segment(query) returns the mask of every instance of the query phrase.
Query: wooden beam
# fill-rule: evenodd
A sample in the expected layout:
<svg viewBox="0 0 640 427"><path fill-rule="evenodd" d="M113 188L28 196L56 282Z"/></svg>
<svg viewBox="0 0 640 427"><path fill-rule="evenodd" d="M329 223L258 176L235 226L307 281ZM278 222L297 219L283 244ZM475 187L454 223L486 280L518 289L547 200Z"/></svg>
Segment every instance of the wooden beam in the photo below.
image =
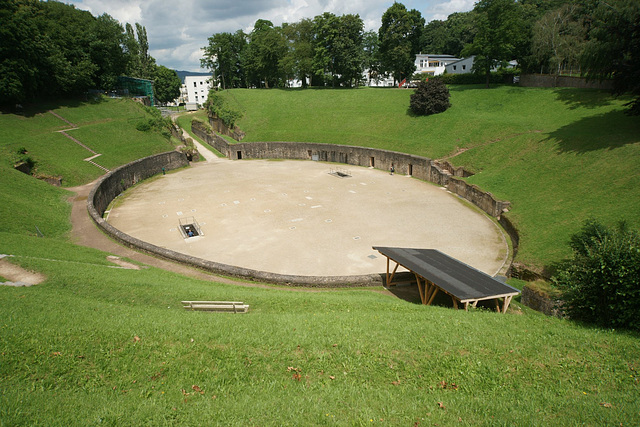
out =
<svg viewBox="0 0 640 427"><path fill-rule="evenodd" d="M431 305L435 297L439 290L439 289L435 284L431 283L431 286L433 290L431 294L427 303L427 305Z"/></svg>
<svg viewBox="0 0 640 427"><path fill-rule="evenodd" d="M506 313L512 299L512 296L508 296L504 298L502 313Z"/></svg>
<svg viewBox="0 0 640 427"><path fill-rule="evenodd" d="M426 290L426 285L425 283L425 288L423 288L420 277L419 275L415 274L416 279L421 301L424 306L426 299L426 294L425 296Z"/></svg>
<svg viewBox="0 0 640 427"><path fill-rule="evenodd" d="M392 283L399 265L397 262L396 264L389 280L388 286L391 286Z"/></svg>

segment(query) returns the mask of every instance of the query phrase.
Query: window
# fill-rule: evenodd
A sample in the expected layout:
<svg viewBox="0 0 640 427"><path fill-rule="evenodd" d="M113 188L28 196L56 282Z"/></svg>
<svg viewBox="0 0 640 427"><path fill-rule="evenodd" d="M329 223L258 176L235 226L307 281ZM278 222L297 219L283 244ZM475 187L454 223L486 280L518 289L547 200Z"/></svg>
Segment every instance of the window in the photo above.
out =
<svg viewBox="0 0 640 427"><path fill-rule="evenodd" d="M431 67L439 67L440 65L441 64L437 61L432 61L427 64Z"/></svg>
<svg viewBox="0 0 640 427"><path fill-rule="evenodd" d="M428 66L428 61L426 60L420 60L420 67L423 68L424 68Z"/></svg>
<svg viewBox="0 0 640 427"><path fill-rule="evenodd" d="M200 81L200 85L203 85L203 83L204 82Z"/></svg>
<svg viewBox="0 0 640 427"><path fill-rule="evenodd" d="M466 65L462 65L462 69L465 70L466 70Z"/></svg>
<svg viewBox="0 0 640 427"><path fill-rule="evenodd" d="M453 65L453 70L455 71L457 66L455 65Z"/></svg>
<svg viewBox="0 0 640 427"><path fill-rule="evenodd" d="M194 87L197 87L197 82L194 81Z"/></svg>
<svg viewBox="0 0 640 427"><path fill-rule="evenodd" d="M198 95L195 95L195 100L198 101Z"/></svg>

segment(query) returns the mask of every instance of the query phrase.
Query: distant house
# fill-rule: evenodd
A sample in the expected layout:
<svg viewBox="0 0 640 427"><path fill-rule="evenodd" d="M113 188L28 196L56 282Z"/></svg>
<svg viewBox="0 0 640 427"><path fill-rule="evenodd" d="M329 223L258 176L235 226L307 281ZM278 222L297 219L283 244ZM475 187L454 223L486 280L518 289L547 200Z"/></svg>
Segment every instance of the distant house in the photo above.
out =
<svg viewBox="0 0 640 427"><path fill-rule="evenodd" d="M454 63L461 60L451 55L443 54L426 54L420 53L416 55L415 63L416 69L416 74L431 76L437 76L443 74L448 64Z"/></svg>
<svg viewBox="0 0 640 427"><path fill-rule="evenodd" d="M471 73L472 71L475 56L469 56L471 57L464 58L450 63L445 66L446 72L449 74L460 74Z"/></svg>
<svg viewBox="0 0 640 427"><path fill-rule="evenodd" d="M181 91L182 102L189 103L194 103L202 105L207 100L209 91L211 87L211 76L195 75L186 75Z"/></svg>
<svg viewBox="0 0 640 427"><path fill-rule="evenodd" d="M445 66L447 74L460 74L471 73L475 59L475 55L469 57L458 60L450 63ZM517 66L517 61L513 60L508 63L507 68L513 68ZM495 67L490 70L494 72L498 70L498 67Z"/></svg>

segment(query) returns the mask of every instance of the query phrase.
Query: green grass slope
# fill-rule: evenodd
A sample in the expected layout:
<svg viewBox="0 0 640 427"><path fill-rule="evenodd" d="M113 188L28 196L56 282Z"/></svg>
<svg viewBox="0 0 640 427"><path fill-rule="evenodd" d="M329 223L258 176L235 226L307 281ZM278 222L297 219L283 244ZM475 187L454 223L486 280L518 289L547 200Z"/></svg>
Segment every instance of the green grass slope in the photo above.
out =
<svg viewBox="0 0 640 427"><path fill-rule="evenodd" d="M49 276L46 283L28 288L0 287L0 380L4 389L0 395L0 423L7 425L193 425L198 424L227 425L428 425L635 425L640 423L638 377L640 345L637 335L587 328L526 310L520 315L479 311L464 312L441 307L426 307L365 290L309 292L251 288L198 281L155 269L124 270L108 264L103 253L54 240L1 234L3 252L15 254L13 261ZM247 315L190 312L181 308L182 299L243 300L252 306Z"/></svg>
<svg viewBox="0 0 640 427"><path fill-rule="evenodd" d="M36 174L63 177L63 185L71 187L89 182L101 176L105 171L83 160L94 155L59 132L63 130L97 153L102 155L94 159L96 163L111 169L142 157L174 149L168 139L156 132L141 132L135 129L137 123L150 117L140 104L124 99L101 98L88 102L69 102L62 105L40 106L27 109L23 115L7 114L0 114L0 157L5 160L5 165L11 165L17 150L24 148L32 159L36 161ZM75 129L68 123L48 112L52 111L77 127Z"/></svg>
<svg viewBox="0 0 640 427"><path fill-rule="evenodd" d="M637 334L584 327L565 320L549 318L513 303L517 314L502 315L483 310L457 311L443 307L427 307L368 290L315 291L255 288L200 281L153 268L127 271L109 262L103 252L70 244L65 237L69 229L68 192L15 171L4 161L0 163L0 253L12 255L8 261L47 276L45 283L26 288L0 287L0 425L402 425L638 425L640 393L640 341ZM250 313L241 315L189 312L181 308L180 300L241 300L251 305ZM52 126L47 115L35 115L21 122L25 131L48 133ZM46 237L34 237L31 224L39 225Z"/></svg>
<svg viewBox="0 0 640 427"><path fill-rule="evenodd" d="M246 141L301 141L357 145L411 153L435 159L445 158L476 173L469 181L514 204L510 216L521 233L521 245L517 260L535 266L548 265L569 254L568 240L590 216L610 224L626 219L633 227L640 228L640 122L637 118L623 115L625 99L614 99L604 91L572 89L545 89L505 86L488 89L471 86L455 86L450 89L452 107L440 115L416 118L407 111L412 90L384 89L334 90L233 90L225 92L228 99L245 113L237 125L247 133Z"/></svg>

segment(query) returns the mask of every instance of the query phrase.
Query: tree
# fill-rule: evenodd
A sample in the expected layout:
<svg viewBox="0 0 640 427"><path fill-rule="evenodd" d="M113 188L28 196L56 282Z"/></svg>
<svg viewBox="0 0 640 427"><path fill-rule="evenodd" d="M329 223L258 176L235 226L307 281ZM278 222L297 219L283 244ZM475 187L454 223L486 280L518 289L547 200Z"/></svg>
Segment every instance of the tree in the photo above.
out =
<svg viewBox="0 0 640 427"><path fill-rule="evenodd" d="M411 76L415 70L415 55L419 52L421 33L424 26L424 20L419 11L414 9L407 11L406 7L400 3L395 3L386 10L382 17L382 22L378 33L379 37L381 62L384 70L389 72L394 75L394 80L400 81L404 78Z"/></svg>
<svg viewBox="0 0 640 427"><path fill-rule="evenodd" d="M279 27L275 27L271 21L260 19L254 24L254 28L249 37L250 41L247 53L247 66L251 83L257 87L277 87L279 83L283 83L284 78L279 67L279 60L284 57L287 50L286 42L281 32Z"/></svg>
<svg viewBox="0 0 640 427"><path fill-rule="evenodd" d="M286 26L283 24L283 33L288 43L288 47L286 55L281 61L281 68L288 70L285 74L293 76L301 81L303 87L307 87L310 79L313 73L313 60L314 24L312 20L305 18L298 22Z"/></svg>
<svg viewBox="0 0 640 427"><path fill-rule="evenodd" d="M635 99L627 104L629 108L628 113L632 115L640 115L640 4L634 0L612 0L608 2L597 2L593 1L594 11L587 43L582 59L582 65L588 79L595 80L613 79L613 93L620 95L627 93L631 94Z"/></svg>
<svg viewBox="0 0 640 427"><path fill-rule="evenodd" d="M415 91L410 97L410 109L417 115L428 115L437 114L446 111L450 106L449 98L450 96L449 90L442 80L438 79L429 79L429 80L419 82Z"/></svg>
<svg viewBox="0 0 640 427"><path fill-rule="evenodd" d="M161 65L156 67L156 70L154 76L154 86L156 99L161 103L166 103L174 100L180 96L180 90L182 83L180 78L175 70L171 70Z"/></svg>
<svg viewBox="0 0 640 427"><path fill-rule="evenodd" d="M519 4L514 0L480 0L474 7L475 24L477 32L472 43L466 46L463 52L465 56L475 55L474 64L474 71L484 73L486 77L486 87L489 88L490 74L492 69L507 62L515 57L520 37L526 33Z"/></svg>
<svg viewBox="0 0 640 427"><path fill-rule="evenodd" d="M381 64L380 63L378 34L374 31L368 31L363 34L363 69L368 71L368 75L367 77L369 84L373 79L377 79L382 72Z"/></svg>
<svg viewBox="0 0 640 427"><path fill-rule="evenodd" d="M338 17L338 30L335 38L333 41L333 52L336 63L335 68L336 73L340 76L339 80L340 84L347 87L358 86L362 80L363 44L363 33L364 25L359 15L348 14Z"/></svg>
<svg viewBox="0 0 640 427"><path fill-rule="evenodd" d="M96 18L89 13L57 1L45 2L25 0L11 0L0 2L0 89L0 103L6 105L31 101L41 98L77 95L92 88L111 89L115 84L117 76L123 74L126 66L126 55L122 47L124 36L122 26L107 14Z"/></svg>
<svg viewBox="0 0 640 427"><path fill-rule="evenodd" d="M441 21L435 20L428 23L423 30L420 47L422 52L437 54L449 54L456 57L460 57L465 46L473 41L475 33L474 18L472 12L458 12L449 15L446 21Z"/></svg>
<svg viewBox="0 0 640 427"><path fill-rule="evenodd" d="M559 76L563 68L579 69L579 59L584 46L585 38L585 30L580 19L576 5L566 4L558 9L550 11L537 21L533 28L533 34L532 47L533 53L540 63L548 63L550 71Z"/></svg>
<svg viewBox="0 0 640 427"><path fill-rule="evenodd" d="M620 327L640 330L640 259L640 235L627 227L625 223L620 223L617 228L611 229L593 220L589 220L584 225L581 231L571 237L570 245L573 251L573 258L562 263L553 279L554 283L562 290L567 312L571 318L601 325L607 327Z"/></svg>
<svg viewBox="0 0 640 427"><path fill-rule="evenodd" d="M223 89L238 87L247 87L247 81L246 68L244 63L247 52L248 44L246 35L241 29L234 33L219 33L215 34L209 38L209 45L203 48L204 54L201 63L202 67L211 70L215 78Z"/></svg>

